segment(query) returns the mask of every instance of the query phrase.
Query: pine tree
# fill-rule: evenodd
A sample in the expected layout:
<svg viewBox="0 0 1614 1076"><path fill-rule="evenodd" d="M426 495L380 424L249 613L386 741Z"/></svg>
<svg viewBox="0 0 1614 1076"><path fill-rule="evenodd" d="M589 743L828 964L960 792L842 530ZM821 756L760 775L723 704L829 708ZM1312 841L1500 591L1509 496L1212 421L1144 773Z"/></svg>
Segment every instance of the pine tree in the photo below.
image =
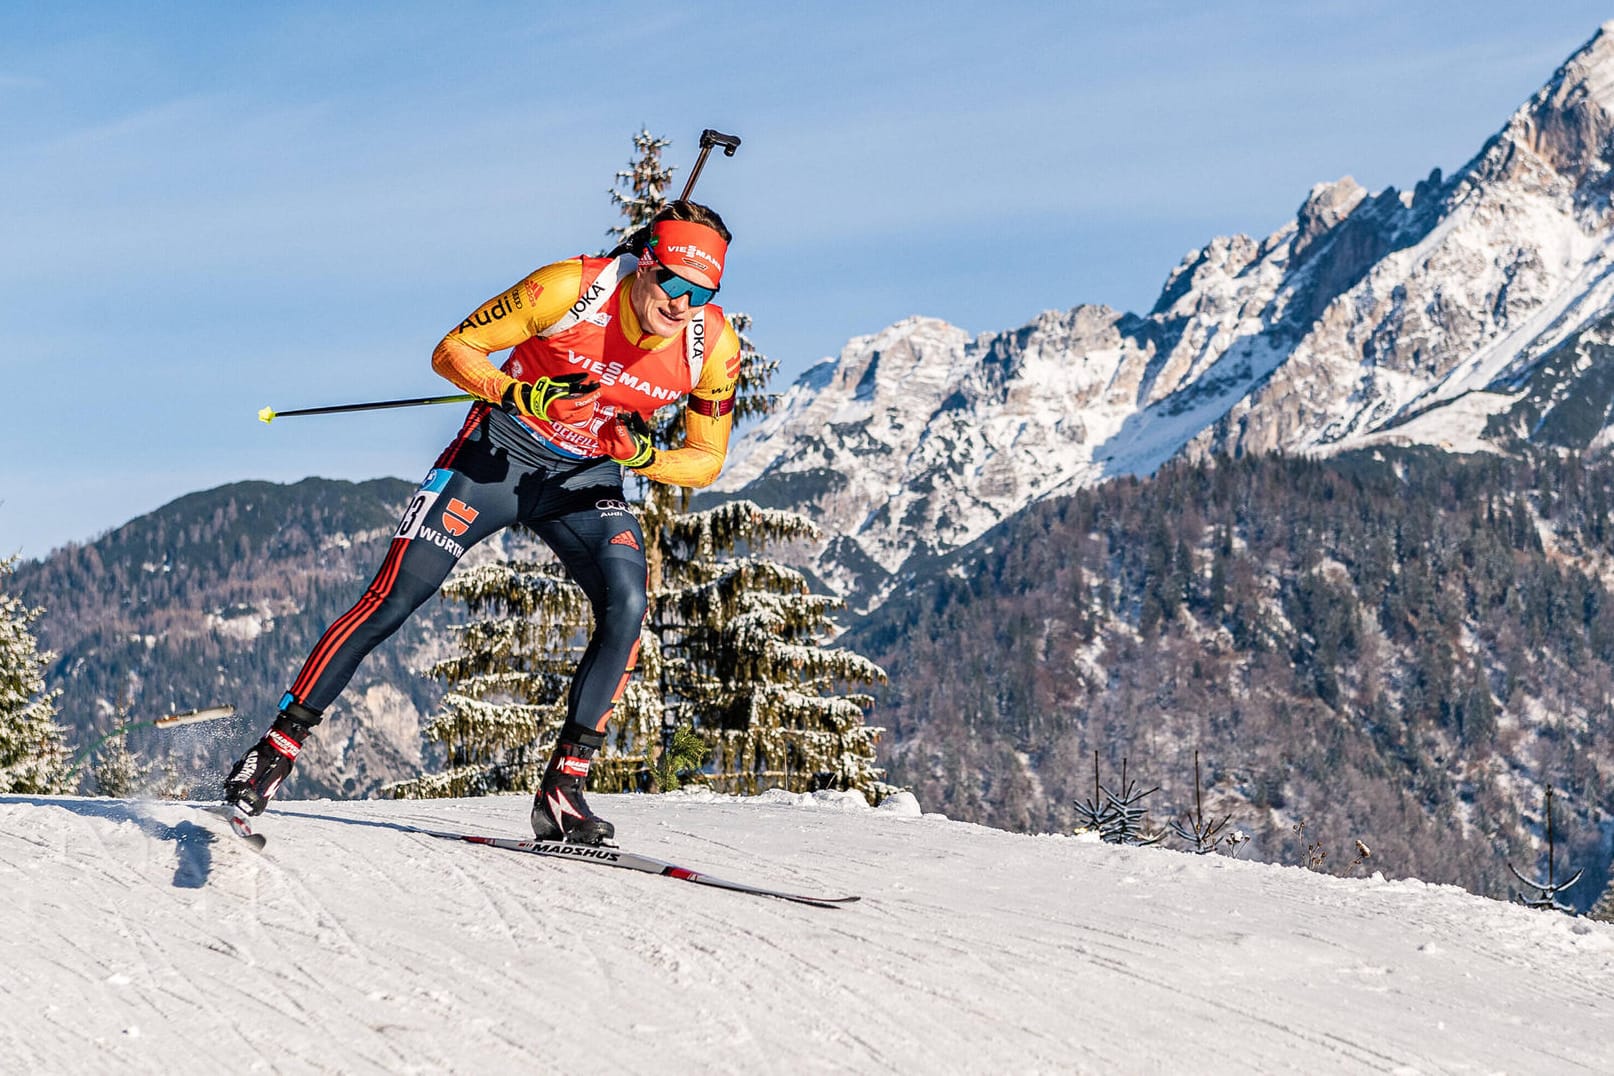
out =
<svg viewBox="0 0 1614 1076"><path fill-rule="evenodd" d="M135 794L150 775L151 767L141 763L137 755L129 749L126 736L117 736L107 741L97 753L93 773L96 795L115 798L128 798Z"/></svg>
<svg viewBox="0 0 1614 1076"><path fill-rule="evenodd" d="M884 791L874 749L879 730L863 723L870 696L841 689L885 680L883 670L858 654L824 645L833 635L837 598L811 594L802 574L762 556L769 543L817 537L817 528L803 516L736 500L702 512L690 512L691 490L641 482L638 511L646 540L649 600L637 672L616 707L591 775L591 788L602 791L664 789L694 778L727 790L753 792L769 786L800 790L829 786L877 795ZM552 559L485 566L456 575L443 589L444 597L464 601L473 620L457 631L459 653L431 670L452 688L425 734L445 746L445 770L388 788L397 796L448 796L536 788L551 740L564 721L569 678L589 634L589 603ZM668 142L642 130L633 140L637 157L611 194L626 222L610 233L623 238L654 216L671 173L659 159ZM729 318L742 343L735 419L764 414L774 405L766 384L777 366L749 340L750 318L737 313ZM651 418L659 448L682 443L683 408L673 405ZM700 755L712 757L710 775L693 771Z"/></svg>
<svg viewBox="0 0 1614 1076"><path fill-rule="evenodd" d="M1142 846L1158 843L1165 834L1149 830L1144 798L1159 790L1159 786L1141 790L1138 782L1127 777L1127 760L1123 759L1120 791L1114 791L1100 783L1099 766L1099 753L1094 751L1093 797L1074 803L1080 829L1094 831L1106 843Z"/></svg>
<svg viewBox="0 0 1614 1076"><path fill-rule="evenodd" d="M880 794L884 789L873 758L878 729L864 725L864 713L874 700L865 694L835 694L839 685L876 683L886 678L879 666L850 651L822 645L834 631L830 613L841 605L838 598L811 594L802 573L757 555L737 556L741 546L758 551L771 542L816 538L819 529L800 514L764 508L739 499L702 512L665 515L646 536L660 551L660 581L652 593L647 628L659 641L662 700L669 728L688 723L713 744L714 771L707 779L721 790L752 793L774 786L799 791L828 786Z"/></svg>
<svg viewBox="0 0 1614 1076"><path fill-rule="evenodd" d="M1609 883L1599 898L1588 912L1587 917L1597 921L1614 923L1614 876L1611 876Z"/></svg>
<svg viewBox="0 0 1614 1076"><path fill-rule="evenodd" d="M1194 757L1195 773L1195 807L1193 812L1186 814L1180 821L1174 820L1168 823L1170 829L1179 838L1189 845L1196 854L1207 854L1214 850L1223 840L1221 833L1231 819L1231 815L1225 815L1219 820L1208 819L1203 811L1202 783L1199 752L1196 748Z"/></svg>
<svg viewBox="0 0 1614 1076"><path fill-rule="evenodd" d="M619 243L649 221L668 203L664 193L672 179L672 169L661 162L661 151L671 144L670 140L656 137L645 128L633 137L635 155L628 168L616 173L616 184L608 192L613 203L618 209L625 222L607 229L607 234Z"/></svg>
<svg viewBox="0 0 1614 1076"><path fill-rule="evenodd" d="M1529 907L1555 910L1574 914L1574 909L1557 899L1562 893L1576 884L1582 877L1584 870L1577 870L1566 880L1559 880L1556 861L1556 834L1554 802L1555 792L1550 783L1545 790L1545 809L1547 845L1547 878L1545 882L1537 882L1525 877L1509 863L1507 868L1525 887L1536 892L1531 896L1517 895L1515 899Z"/></svg>
<svg viewBox="0 0 1614 1076"><path fill-rule="evenodd" d="M736 500L703 512L690 512L691 490L642 482L641 521L646 539L650 597L641 663L645 691L640 699L661 708L663 747L673 743L674 730L686 726L708 740L714 757L710 783L726 791L754 792L772 786L798 791L827 785L881 796L886 788L874 763L878 729L863 724L872 697L860 693L834 694L842 686L884 682L884 670L856 653L823 645L835 634L830 614L842 605L837 598L811 594L802 574L762 556L769 544L818 537L818 528L804 516ZM727 317L741 344L734 414L736 423L771 412L778 398L766 390L777 367L750 339L751 317L738 311ZM659 449L677 446L684 439L682 406L660 410L652 421ZM657 175L660 149L669 143L643 132L634 140L642 159L619 177ZM623 234L650 219L644 202L616 199L628 221ZM635 711L641 724L652 715Z"/></svg>
<svg viewBox="0 0 1614 1076"><path fill-rule="evenodd" d="M44 671L55 655L40 651L29 627L43 610L25 608L19 598L0 590L0 793L63 793L71 791L64 729L56 722L55 702L61 692L45 690ZM0 560L0 583L13 572L16 557Z"/></svg>

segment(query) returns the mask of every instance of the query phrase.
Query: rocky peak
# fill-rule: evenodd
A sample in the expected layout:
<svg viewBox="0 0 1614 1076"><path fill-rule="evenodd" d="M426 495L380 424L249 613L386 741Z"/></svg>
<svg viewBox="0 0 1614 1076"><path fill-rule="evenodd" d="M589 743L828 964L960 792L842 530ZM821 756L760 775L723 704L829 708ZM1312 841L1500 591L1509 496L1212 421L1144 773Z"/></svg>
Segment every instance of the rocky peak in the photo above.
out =
<svg viewBox="0 0 1614 1076"><path fill-rule="evenodd" d="M1477 186L1500 180L1540 188L1554 188L1567 180L1572 186L1593 188L1580 194L1606 193L1610 185L1607 178L1614 163L1614 21L1610 21L1560 67L1546 85L1523 105L1467 169Z"/></svg>
<svg viewBox="0 0 1614 1076"><path fill-rule="evenodd" d="M1262 243L1243 233L1230 236L1217 237L1200 249L1189 252L1169 275L1159 298L1150 313L1151 317L1189 313L1179 307L1185 296L1204 291L1212 280L1228 280L1237 277L1254 262L1268 253L1274 244L1272 239Z"/></svg>
<svg viewBox="0 0 1614 1076"><path fill-rule="evenodd" d="M1556 73L1555 77L1523 110L1525 122L1521 131L1531 149L1561 174L1581 178L1593 171L1606 171L1613 157L1610 134L1614 129L1614 21L1606 25Z"/></svg>
<svg viewBox="0 0 1614 1076"><path fill-rule="evenodd" d="M814 368L786 393L780 409L744 437L714 492L740 491L781 506L812 508L842 540L813 564L820 578L861 587L916 555L955 547L1040 495L1122 474L1143 474L1177 453L1208 451L1328 451L1385 440L1481 444L1480 426L1534 375L1535 363L1579 327L1614 311L1614 230L1609 220L1614 171L1614 26L1613 21L1567 61L1453 179L1435 170L1408 190L1367 191L1349 176L1311 188L1291 221L1262 240L1234 234L1190 251L1172 271L1151 313L1140 317L1092 305L1045 313L1018 329L974 336L932 319L911 318L850 343L830 368ZM1580 381L1538 394L1537 411L1592 391ZM1596 440L1602 427L1576 419L1575 436Z"/></svg>
<svg viewBox="0 0 1614 1076"><path fill-rule="evenodd" d="M1298 265L1317 239L1335 228L1347 218L1367 196L1368 192L1349 175L1333 183L1320 183L1313 187L1297 213L1297 229L1291 254Z"/></svg>

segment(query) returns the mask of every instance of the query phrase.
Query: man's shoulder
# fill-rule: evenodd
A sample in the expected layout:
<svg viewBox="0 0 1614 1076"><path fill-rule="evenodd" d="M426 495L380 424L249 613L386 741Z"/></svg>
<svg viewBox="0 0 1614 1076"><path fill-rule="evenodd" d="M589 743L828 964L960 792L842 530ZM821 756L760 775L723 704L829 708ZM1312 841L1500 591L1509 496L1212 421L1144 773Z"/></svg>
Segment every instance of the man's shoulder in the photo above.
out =
<svg viewBox="0 0 1614 1076"><path fill-rule="evenodd" d="M547 264L528 274L516 287L515 293L531 311L534 328L540 328L557 320L578 300L582 291L585 272L583 257L579 256Z"/></svg>
<svg viewBox="0 0 1614 1076"><path fill-rule="evenodd" d="M737 352L739 345L738 336L722 308L716 304L708 304L703 308L704 314L700 322L703 326L703 332L709 348L715 351L720 348L731 348Z"/></svg>

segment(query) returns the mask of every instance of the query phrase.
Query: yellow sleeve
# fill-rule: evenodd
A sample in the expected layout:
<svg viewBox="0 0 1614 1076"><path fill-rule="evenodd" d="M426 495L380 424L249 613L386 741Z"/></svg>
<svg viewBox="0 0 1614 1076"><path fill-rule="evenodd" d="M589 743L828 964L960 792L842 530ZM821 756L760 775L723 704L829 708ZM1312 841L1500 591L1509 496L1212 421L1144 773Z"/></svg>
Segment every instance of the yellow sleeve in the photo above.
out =
<svg viewBox="0 0 1614 1076"><path fill-rule="evenodd" d="M702 373L687 402L684 417L685 436L682 447L660 452L650 464L636 472L653 481L688 487L706 487L716 480L724 464L732 427L734 401L740 367L739 339L725 319L716 344L708 353Z"/></svg>
<svg viewBox="0 0 1614 1076"><path fill-rule="evenodd" d="M536 335L559 320L581 295L582 260L571 259L539 268L511 288L482 304L439 343L432 357L434 371L460 388L485 400L498 401L513 379L496 368L488 357L491 353L512 347Z"/></svg>

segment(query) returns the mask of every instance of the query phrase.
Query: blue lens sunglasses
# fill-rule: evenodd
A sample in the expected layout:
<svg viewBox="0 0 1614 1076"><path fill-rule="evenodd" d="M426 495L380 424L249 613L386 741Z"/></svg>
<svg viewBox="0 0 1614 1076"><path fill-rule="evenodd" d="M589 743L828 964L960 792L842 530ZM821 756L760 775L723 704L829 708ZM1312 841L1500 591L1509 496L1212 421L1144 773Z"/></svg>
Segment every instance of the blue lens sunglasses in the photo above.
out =
<svg viewBox="0 0 1614 1076"><path fill-rule="evenodd" d="M690 307L704 306L714 298L719 289L700 285L680 276L672 270L666 267L653 248L646 248L658 267L655 276L657 284L670 300L687 295Z"/></svg>

